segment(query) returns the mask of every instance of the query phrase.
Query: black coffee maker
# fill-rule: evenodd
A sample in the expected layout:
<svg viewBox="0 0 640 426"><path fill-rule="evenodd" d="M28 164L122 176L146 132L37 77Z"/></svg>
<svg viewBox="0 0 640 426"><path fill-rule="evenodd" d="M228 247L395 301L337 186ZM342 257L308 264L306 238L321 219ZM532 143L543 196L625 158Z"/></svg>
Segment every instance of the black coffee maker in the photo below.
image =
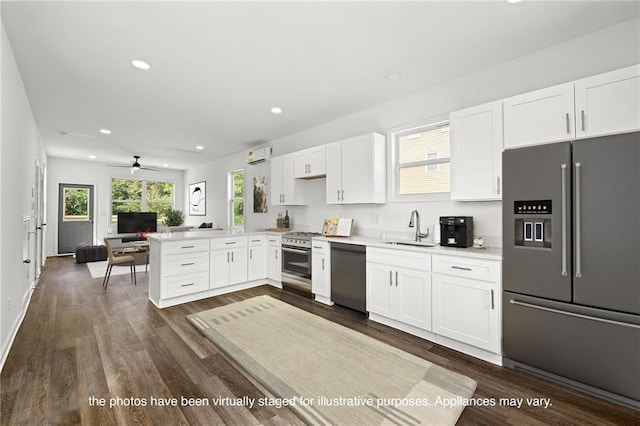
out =
<svg viewBox="0 0 640 426"><path fill-rule="evenodd" d="M440 217L440 228L441 232L440 245L442 246L455 247L471 247L473 244L473 217L463 216L450 216L448 217Z"/></svg>

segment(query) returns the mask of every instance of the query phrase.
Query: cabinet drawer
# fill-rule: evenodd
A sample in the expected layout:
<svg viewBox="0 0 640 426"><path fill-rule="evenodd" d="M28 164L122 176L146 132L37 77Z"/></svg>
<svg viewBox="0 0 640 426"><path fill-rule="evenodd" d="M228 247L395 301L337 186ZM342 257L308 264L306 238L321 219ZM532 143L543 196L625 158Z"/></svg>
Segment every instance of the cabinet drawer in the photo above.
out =
<svg viewBox="0 0 640 426"><path fill-rule="evenodd" d="M207 252L187 253L171 255L166 255L162 257L162 276L170 276L209 270L209 252Z"/></svg>
<svg viewBox="0 0 640 426"><path fill-rule="evenodd" d="M380 263L392 266L403 267L422 270L423 271L431 271L431 254L415 251L378 248L368 248L367 251L366 258L367 262Z"/></svg>
<svg viewBox="0 0 640 426"><path fill-rule="evenodd" d="M263 235L252 235L248 236L248 245L251 247L262 246L266 240L265 236Z"/></svg>
<svg viewBox="0 0 640 426"><path fill-rule="evenodd" d="M499 282L500 276L500 262L496 261L466 258L454 256L449 256L433 255L433 272L479 280L493 282Z"/></svg>
<svg viewBox="0 0 640 426"><path fill-rule="evenodd" d="M330 245L328 241L324 241L312 240L312 253L315 254L319 254L328 255L330 252Z"/></svg>
<svg viewBox="0 0 640 426"><path fill-rule="evenodd" d="M194 240L175 241L165 242L162 243L162 254L190 253L201 251L209 251L209 239L196 239Z"/></svg>
<svg viewBox="0 0 640 426"><path fill-rule="evenodd" d="M267 237L267 241L268 245L273 246L278 246L278 248L281 244L281 236L277 235L268 235Z"/></svg>
<svg viewBox="0 0 640 426"><path fill-rule="evenodd" d="M239 247L247 247L247 239L246 235L241 237L234 237L218 238L212 239L211 250L220 249L224 249L226 248L231 249Z"/></svg>
<svg viewBox="0 0 640 426"><path fill-rule="evenodd" d="M180 275L162 279L165 291L163 293L163 298L169 298L205 291L209 289L209 274L207 270L203 272L199 272Z"/></svg>

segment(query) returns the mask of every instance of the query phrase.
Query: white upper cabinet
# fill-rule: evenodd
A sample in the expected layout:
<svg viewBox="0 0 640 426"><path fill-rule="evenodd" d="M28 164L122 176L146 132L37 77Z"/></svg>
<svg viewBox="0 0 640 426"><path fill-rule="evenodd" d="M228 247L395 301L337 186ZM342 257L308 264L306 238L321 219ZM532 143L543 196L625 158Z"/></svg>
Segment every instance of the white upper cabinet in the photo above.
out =
<svg viewBox="0 0 640 426"><path fill-rule="evenodd" d="M640 129L640 65L633 66L583 79L575 82L576 137L587 137L638 130Z"/></svg>
<svg viewBox="0 0 640 426"><path fill-rule="evenodd" d="M574 112L574 83L567 83L508 98L503 100L504 114L504 149L551 142L570 140L575 137Z"/></svg>
<svg viewBox="0 0 640 426"><path fill-rule="evenodd" d="M303 187L294 179L294 154L289 154L272 158L271 163L271 205L302 205L306 204Z"/></svg>
<svg viewBox="0 0 640 426"><path fill-rule="evenodd" d="M508 98L503 101L504 113L504 149L524 146L640 130L640 64L629 67L605 73L568 83Z"/></svg>
<svg viewBox="0 0 640 426"><path fill-rule="evenodd" d="M386 138L382 135L375 133L369 133L326 145L326 203L331 204L349 204L386 203Z"/></svg>
<svg viewBox="0 0 640 426"><path fill-rule="evenodd" d="M308 149L294 153L294 172L295 178L301 178L305 179L325 176L326 172L326 145L322 145Z"/></svg>
<svg viewBox="0 0 640 426"><path fill-rule="evenodd" d="M501 200L501 154L503 149L502 100L481 105L450 113L451 145L451 200Z"/></svg>

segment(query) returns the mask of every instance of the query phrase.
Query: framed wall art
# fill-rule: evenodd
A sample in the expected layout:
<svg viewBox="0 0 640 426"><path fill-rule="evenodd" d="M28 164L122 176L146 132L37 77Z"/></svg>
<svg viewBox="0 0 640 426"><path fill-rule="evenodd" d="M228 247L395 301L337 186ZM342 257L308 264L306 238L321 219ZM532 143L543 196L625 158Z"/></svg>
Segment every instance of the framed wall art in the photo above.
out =
<svg viewBox="0 0 640 426"><path fill-rule="evenodd" d="M189 187L189 216L202 216L206 215L206 181L202 181L202 182L190 184Z"/></svg>

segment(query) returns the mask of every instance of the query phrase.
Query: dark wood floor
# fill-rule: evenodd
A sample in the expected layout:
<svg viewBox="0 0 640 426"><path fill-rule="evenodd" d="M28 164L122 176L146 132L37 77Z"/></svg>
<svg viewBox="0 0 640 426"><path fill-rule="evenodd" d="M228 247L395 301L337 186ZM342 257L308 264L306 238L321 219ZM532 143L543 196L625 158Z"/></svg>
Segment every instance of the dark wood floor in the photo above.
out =
<svg viewBox="0 0 640 426"><path fill-rule="evenodd" d="M127 275L113 276L106 292L102 290L101 279L92 279L86 266L76 264L73 258L49 258L39 284L1 375L1 424L6 425L33 424L97 425L102 424L187 424L200 425L223 424L302 424L287 408L181 407L128 407L122 400L116 408L90 406L88 398L118 398L183 397L247 396L258 398L264 395L264 390L222 355L215 346L196 331L185 319L186 315L262 294L266 294L391 344L434 363L469 376L479 382L475 398L551 398L552 406L548 408L466 407L458 424L594 424L640 424L640 413L590 396L533 376L492 365L367 320L363 315L344 308L323 306L293 292L283 291L267 286L159 310L148 301L148 276L138 273L138 284L135 288Z"/></svg>

